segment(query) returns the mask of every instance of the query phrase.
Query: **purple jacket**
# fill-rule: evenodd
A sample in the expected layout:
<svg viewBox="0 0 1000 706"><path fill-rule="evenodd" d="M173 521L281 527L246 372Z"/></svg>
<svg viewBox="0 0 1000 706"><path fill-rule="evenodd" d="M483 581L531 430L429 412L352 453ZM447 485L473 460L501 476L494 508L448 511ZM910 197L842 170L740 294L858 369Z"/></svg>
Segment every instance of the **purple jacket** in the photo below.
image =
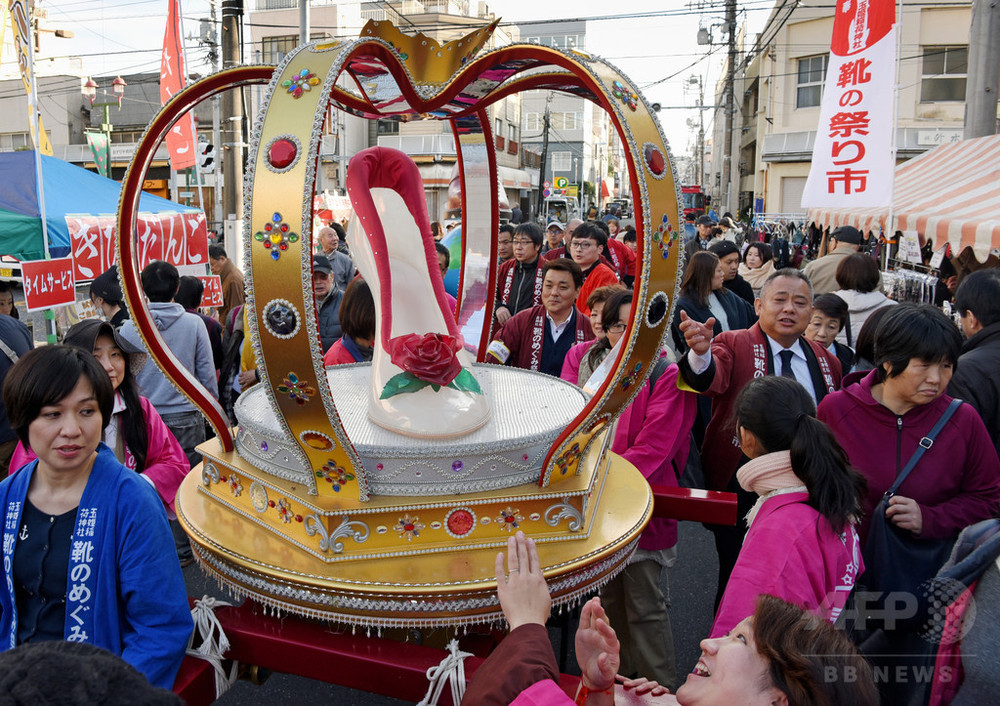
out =
<svg viewBox="0 0 1000 706"><path fill-rule="evenodd" d="M670 364L658 380L651 395L648 381L620 417L611 450L624 457L642 473L650 484L677 487L678 477L686 463L690 447L690 432L695 418L697 394L677 389L678 368L676 364ZM677 541L677 520L654 518L643 532L639 542L639 549L658 550L673 547Z"/></svg>
<svg viewBox="0 0 1000 706"><path fill-rule="evenodd" d="M709 638L725 635L740 622L754 612L757 596L761 594L773 595L821 615L834 622L840 614L863 566L858 536L853 526L847 527L842 535L836 534L828 521L807 503L808 492L793 492L774 496L763 503L748 532L723 596Z"/></svg>
<svg viewBox="0 0 1000 706"><path fill-rule="evenodd" d="M961 405L898 491L899 495L916 500L921 510L923 523L922 538L937 539L956 537L963 528L996 515L1000 502L1000 461L982 420L970 405ZM915 451L920 439L928 433L953 399L944 393L928 404L916 407L900 417L874 399L870 390L878 381L874 370L864 377L850 376L843 389L827 396L819 405L818 417L830 426L837 440L847 453L852 466L862 473L868 481L868 492L863 509L866 517L860 529L862 540L867 537L868 523L867 518Z"/></svg>

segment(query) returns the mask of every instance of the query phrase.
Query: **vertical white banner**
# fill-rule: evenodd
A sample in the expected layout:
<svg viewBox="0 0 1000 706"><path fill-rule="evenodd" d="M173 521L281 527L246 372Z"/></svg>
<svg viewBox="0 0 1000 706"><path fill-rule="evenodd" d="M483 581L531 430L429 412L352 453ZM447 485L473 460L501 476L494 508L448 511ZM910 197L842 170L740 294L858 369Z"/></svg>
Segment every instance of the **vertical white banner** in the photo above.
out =
<svg viewBox="0 0 1000 706"><path fill-rule="evenodd" d="M892 199L894 166L892 145L894 86L896 62L895 10L893 0L837 0L830 56L810 170L801 201L802 207L876 207L889 205Z"/></svg>

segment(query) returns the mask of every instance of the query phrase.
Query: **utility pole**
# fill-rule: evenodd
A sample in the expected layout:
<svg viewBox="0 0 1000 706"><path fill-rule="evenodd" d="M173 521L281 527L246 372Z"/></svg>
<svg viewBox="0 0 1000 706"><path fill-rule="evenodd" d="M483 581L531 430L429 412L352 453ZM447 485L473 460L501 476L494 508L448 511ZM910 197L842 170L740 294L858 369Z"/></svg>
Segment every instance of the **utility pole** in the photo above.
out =
<svg viewBox="0 0 1000 706"><path fill-rule="evenodd" d="M698 154L698 163L696 169L696 174L697 184L701 186L704 192L705 188L704 181L704 148L705 144L704 135L704 88L702 80L698 75L697 80L699 91L699 121L698 142L697 146Z"/></svg>
<svg viewBox="0 0 1000 706"><path fill-rule="evenodd" d="M546 105L543 120L543 137L542 150L540 158L539 177L538 194L536 206L536 218L541 218L544 200L543 195L544 183L546 174L548 145L549 137L550 113L549 102L551 99L551 92L546 99Z"/></svg>
<svg viewBox="0 0 1000 706"><path fill-rule="evenodd" d="M726 0L726 12L725 23L728 34L728 58L727 75L725 88L724 153L722 172L722 194L728 202L722 207L735 213L738 206L734 193L732 174L734 162L733 145L736 138L733 134L735 127L735 95L736 39L736 0Z"/></svg>
<svg viewBox="0 0 1000 706"><path fill-rule="evenodd" d="M299 0L299 17L300 21L299 36L299 44L302 45L309 42L310 32L310 11L309 6L310 0Z"/></svg>
<svg viewBox="0 0 1000 706"><path fill-rule="evenodd" d="M996 0L973 0L969 48L964 131L964 140L997 134L997 105L1000 88L1000 2Z"/></svg>
<svg viewBox="0 0 1000 706"><path fill-rule="evenodd" d="M222 96L222 114L226 123L225 136L226 140L222 145L224 183L223 188L224 216L227 221L231 219L240 220L243 215L243 90L241 86L225 91ZM222 35L221 39L223 70L240 65L240 53L241 41L240 28L243 11L243 0L222 0ZM237 250L237 240L228 244L230 253Z"/></svg>
<svg viewBox="0 0 1000 706"><path fill-rule="evenodd" d="M223 153L221 138L221 96L217 95L212 97L212 141L215 151L215 157L213 161L212 170L214 176L213 199L213 224L221 235L224 227L223 222L223 197L222 193L223 173L220 168L220 158ZM211 5L210 22L210 47L209 56L213 73L217 72L219 68L218 0L213 0Z"/></svg>

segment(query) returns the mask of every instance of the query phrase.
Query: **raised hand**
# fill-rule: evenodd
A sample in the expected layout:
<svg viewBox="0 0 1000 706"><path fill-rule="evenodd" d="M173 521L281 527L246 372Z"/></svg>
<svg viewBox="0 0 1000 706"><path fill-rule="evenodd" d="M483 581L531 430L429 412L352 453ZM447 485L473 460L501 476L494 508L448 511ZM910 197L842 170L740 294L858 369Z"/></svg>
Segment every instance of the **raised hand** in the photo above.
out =
<svg viewBox="0 0 1000 706"><path fill-rule="evenodd" d="M495 567L498 587L497 591L500 604L511 630L521 625L533 623L544 625L549 617L551 605L551 597L542 572L535 542L519 530L514 537L508 538L508 544L506 562L508 571L504 571L504 552L499 552L495 560Z"/></svg>
<svg viewBox="0 0 1000 706"><path fill-rule="evenodd" d="M601 604L599 598L595 597L586 603L582 609L579 626L575 639L575 647L576 657L581 670L583 684L591 691L605 691L613 687L620 664L620 644Z"/></svg>
<svg viewBox="0 0 1000 706"><path fill-rule="evenodd" d="M697 355L703 355L709 351L714 334L715 318L709 318L704 324L690 318L686 312L680 311L681 322L678 326L684 335L686 344Z"/></svg>

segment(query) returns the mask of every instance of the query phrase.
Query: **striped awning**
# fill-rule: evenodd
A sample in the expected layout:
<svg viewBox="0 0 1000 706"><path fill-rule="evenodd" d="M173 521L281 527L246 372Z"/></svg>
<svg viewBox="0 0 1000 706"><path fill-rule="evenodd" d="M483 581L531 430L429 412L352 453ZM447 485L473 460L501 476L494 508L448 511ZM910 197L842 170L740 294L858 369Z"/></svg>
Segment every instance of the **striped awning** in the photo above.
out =
<svg viewBox="0 0 1000 706"><path fill-rule="evenodd" d="M1000 134L942 145L898 166L896 170L891 229L885 227L889 212L889 207L852 209L810 208L807 217L820 226L834 228L840 225L851 225L863 231L917 231L923 243L926 238L932 239L935 250L948 242L956 254L971 246L978 260L984 261L991 249L1000 247Z"/></svg>

